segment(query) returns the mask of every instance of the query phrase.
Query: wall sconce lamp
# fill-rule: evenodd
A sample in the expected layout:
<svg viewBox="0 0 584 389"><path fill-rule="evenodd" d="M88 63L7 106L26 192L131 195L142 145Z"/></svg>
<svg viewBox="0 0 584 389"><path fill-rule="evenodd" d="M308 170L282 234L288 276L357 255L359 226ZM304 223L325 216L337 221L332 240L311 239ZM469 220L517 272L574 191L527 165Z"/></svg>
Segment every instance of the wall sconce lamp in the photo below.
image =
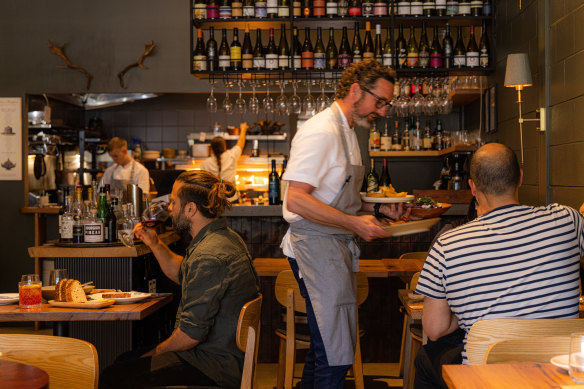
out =
<svg viewBox="0 0 584 389"><path fill-rule="evenodd" d="M533 83L529 63L529 59L527 53L517 53L507 55L507 61L504 85L506 87L513 87L516 89L518 98L517 102L519 107L519 116L518 120L520 128L520 138L521 164L523 167L523 121L538 121L539 125L538 130L542 132L546 130L545 125L545 108L539 108L536 112L536 118L523 118L522 113L522 97L521 92L524 87L531 86Z"/></svg>

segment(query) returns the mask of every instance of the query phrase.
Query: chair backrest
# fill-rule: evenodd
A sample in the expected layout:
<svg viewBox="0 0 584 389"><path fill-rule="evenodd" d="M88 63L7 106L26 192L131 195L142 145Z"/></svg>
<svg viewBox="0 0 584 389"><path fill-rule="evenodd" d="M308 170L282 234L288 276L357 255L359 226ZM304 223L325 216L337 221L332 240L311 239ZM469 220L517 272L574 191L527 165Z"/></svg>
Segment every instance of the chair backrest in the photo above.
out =
<svg viewBox="0 0 584 389"><path fill-rule="evenodd" d="M416 289L418 281L419 281L420 273L421 272L417 272L415 273L414 273L410 281L409 285L409 289L414 290Z"/></svg>
<svg viewBox="0 0 584 389"><path fill-rule="evenodd" d="M548 363L552 357L557 355L568 354L570 349L570 337L548 336L543 336L539 337L531 337L510 339L497 342L489 346L486 353L484 363L488 364L501 363Z"/></svg>
<svg viewBox="0 0 584 389"><path fill-rule="evenodd" d="M243 371L241 385L241 389L252 389L255 377L255 367L257 362L257 358L259 343L260 328L261 308L263 298L261 294L258 297L244 304L240 312L237 328L236 337L236 342L239 349L245 353Z"/></svg>
<svg viewBox="0 0 584 389"><path fill-rule="evenodd" d="M524 319L502 318L500 319L488 319L475 322L470 329L467 337L466 346L467 357L470 364L482 364L485 359L485 355L489 346L494 343L503 340L515 338L535 337L544 336L568 336L574 332L584 332L584 319Z"/></svg>
<svg viewBox="0 0 584 389"><path fill-rule="evenodd" d="M92 389L97 388L98 380L98 358L96 349L91 343L81 340L72 338L43 335L19 334L0 334L0 350L3 358L35 366L44 370L49 376L50 389L64 388L69 389Z"/></svg>
<svg viewBox="0 0 584 389"><path fill-rule="evenodd" d="M423 251L421 252L410 252L402 254L399 258L402 259L423 259L425 260L427 256L427 252Z"/></svg>

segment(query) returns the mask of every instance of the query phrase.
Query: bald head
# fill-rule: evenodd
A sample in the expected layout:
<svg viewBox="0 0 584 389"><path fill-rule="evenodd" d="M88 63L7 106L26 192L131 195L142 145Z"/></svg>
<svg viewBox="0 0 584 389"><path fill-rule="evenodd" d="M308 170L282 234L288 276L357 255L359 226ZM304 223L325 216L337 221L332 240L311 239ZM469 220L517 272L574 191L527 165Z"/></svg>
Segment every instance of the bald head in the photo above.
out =
<svg viewBox="0 0 584 389"><path fill-rule="evenodd" d="M473 155L470 166L470 177L474 183L477 189L485 194L494 196L507 195L514 193L520 184L521 174L520 167L515 154L511 149L504 145L497 143L490 143L483 146Z"/></svg>

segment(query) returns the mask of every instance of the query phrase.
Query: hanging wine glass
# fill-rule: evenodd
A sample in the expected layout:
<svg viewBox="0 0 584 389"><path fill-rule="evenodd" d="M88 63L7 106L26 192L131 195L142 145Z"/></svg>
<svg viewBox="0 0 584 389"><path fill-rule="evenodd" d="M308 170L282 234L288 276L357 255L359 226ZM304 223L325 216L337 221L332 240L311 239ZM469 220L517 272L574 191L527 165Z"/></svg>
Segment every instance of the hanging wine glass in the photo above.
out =
<svg viewBox="0 0 584 389"><path fill-rule="evenodd" d="M316 105L316 110L317 112L321 112L325 110L330 104L330 102L329 98L325 95L324 90L325 84L324 80L320 80L321 91L321 95L317 98Z"/></svg>
<svg viewBox="0 0 584 389"><path fill-rule="evenodd" d="M285 84L284 80L280 80L280 94L276 101L276 109L278 114L281 115L287 115L288 113L288 100L285 95L284 92L284 88Z"/></svg>
<svg viewBox="0 0 584 389"><path fill-rule="evenodd" d="M215 82L211 83L211 90L210 95L207 99L206 103L206 107L208 112L217 112L218 105L217 100L214 96L214 83Z"/></svg>
<svg viewBox="0 0 584 389"><path fill-rule="evenodd" d="M293 90L293 96L289 99L288 106L288 111L289 113L300 114L302 111L302 103L300 98L297 94L296 92L297 92L298 81L294 80L293 82L292 80Z"/></svg>
<svg viewBox="0 0 584 389"><path fill-rule="evenodd" d="M315 114L316 108L316 103L314 98L311 94L311 84L312 84L311 80L306 81L307 93L303 101L303 108L302 108L304 112L307 116L312 116Z"/></svg>
<svg viewBox="0 0 584 389"><path fill-rule="evenodd" d="M234 106L229 96L229 90L230 86L226 83L226 92L225 97L222 104L222 108L225 114L230 115L233 113Z"/></svg>
<svg viewBox="0 0 584 389"><path fill-rule="evenodd" d="M250 113L258 114L259 112L259 101L257 97L256 96L256 84L254 80L252 83L251 81L252 89L252 96L249 101L248 108Z"/></svg>
<svg viewBox="0 0 584 389"><path fill-rule="evenodd" d="M270 81L268 80L266 84L267 89L267 93L262 102L264 110L268 113L273 112L275 108L274 101L272 97L270 95Z"/></svg>
<svg viewBox="0 0 584 389"><path fill-rule="evenodd" d="M243 80L238 81L239 87L239 93L238 97L235 102L235 111L238 113L243 114L246 112L247 108L246 102L244 98L242 96L242 88Z"/></svg>

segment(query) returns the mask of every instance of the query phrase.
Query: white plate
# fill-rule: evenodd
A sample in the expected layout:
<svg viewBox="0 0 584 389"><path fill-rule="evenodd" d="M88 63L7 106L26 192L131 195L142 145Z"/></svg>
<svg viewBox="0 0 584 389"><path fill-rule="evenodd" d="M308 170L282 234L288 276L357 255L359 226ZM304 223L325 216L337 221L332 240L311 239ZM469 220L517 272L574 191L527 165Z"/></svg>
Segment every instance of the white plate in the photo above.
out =
<svg viewBox="0 0 584 389"><path fill-rule="evenodd" d="M112 298L108 297L107 300L113 300L117 304L129 304L141 301L151 296L151 293L145 293L133 291L128 293L130 293L132 297L122 298ZM102 299L102 293L96 293L90 295L91 299ZM110 293L115 293L114 291Z"/></svg>
<svg viewBox="0 0 584 389"><path fill-rule="evenodd" d="M401 203L411 201L415 199L415 196L411 195L408 195L404 197L369 197L365 192L361 192L361 197L364 202L375 203Z"/></svg>
<svg viewBox="0 0 584 389"><path fill-rule="evenodd" d="M424 219L416 221L412 221L404 223L389 225L383 225L382 227L386 232L390 232L393 238L394 237L413 234L425 232L429 230L432 226L440 221L440 218L434 218L430 219Z"/></svg>
<svg viewBox="0 0 584 389"><path fill-rule="evenodd" d="M0 305L6 305L16 303L18 303L19 299L19 297L18 293L1 293L0 296Z"/></svg>
<svg viewBox="0 0 584 389"><path fill-rule="evenodd" d="M563 354L565 355L560 355L552 357L550 361L552 364L558 367L568 371L569 369L569 354Z"/></svg>

